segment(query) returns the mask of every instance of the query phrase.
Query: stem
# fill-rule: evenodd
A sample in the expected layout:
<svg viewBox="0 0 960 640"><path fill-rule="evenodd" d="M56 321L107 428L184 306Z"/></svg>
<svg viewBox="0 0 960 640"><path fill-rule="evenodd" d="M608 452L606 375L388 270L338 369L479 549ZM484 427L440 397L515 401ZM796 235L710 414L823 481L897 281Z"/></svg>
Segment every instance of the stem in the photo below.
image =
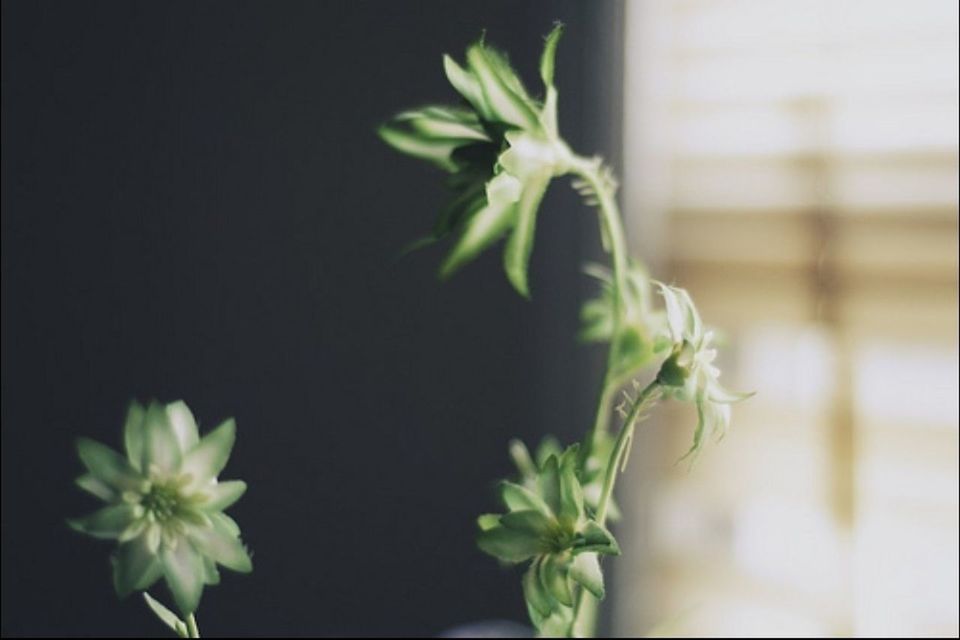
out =
<svg viewBox="0 0 960 640"><path fill-rule="evenodd" d="M632 442L636 425L642 417L643 412L659 399L662 393L662 389L658 380L655 379L643 389L634 402L619 434L607 466L595 519L601 525L605 524L608 509L618 473L622 470L629 447ZM569 636L578 637L581 633L586 636L592 635L592 629L582 629L586 622L583 618L594 608L595 598L584 589L580 589L577 594Z"/></svg>
<svg viewBox="0 0 960 640"><path fill-rule="evenodd" d="M188 634L188 638L201 638L196 619L194 614L190 614L186 619Z"/></svg>
<svg viewBox="0 0 960 640"><path fill-rule="evenodd" d="M584 441L584 451L582 462L587 460L598 436L606 430L611 401L616 389L615 371L624 311L623 295L626 290L627 258L626 238L619 209L614 194L602 177L600 164L597 160L575 157L571 171L588 183L597 196L602 226L609 238L613 272L613 324L605 371L596 413L593 424Z"/></svg>

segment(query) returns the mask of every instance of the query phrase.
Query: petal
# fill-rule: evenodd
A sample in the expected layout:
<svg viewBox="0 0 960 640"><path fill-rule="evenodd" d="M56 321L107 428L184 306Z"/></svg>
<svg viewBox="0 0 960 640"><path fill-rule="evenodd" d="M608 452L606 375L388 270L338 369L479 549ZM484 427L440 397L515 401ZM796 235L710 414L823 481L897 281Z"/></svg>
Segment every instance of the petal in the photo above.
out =
<svg viewBox="0 0 960 640"><path fill-rule="evenodd" d="M228 460L235 441L236 429L234 419L228 419L201 439L199 443L186 455L181 466L181 473L191 476L191 486L195 487L202 486L215 478L225 466Z"/></svg>
<svg viewBox="0 0 960 640"><path fill-rule="evenodd" d="M727 404L741 401L754 396L756 392L733 392L726 389L718 383L714 381L712 384L708 385L708 397L710 401Z"/></svg>
<svg viewBox="0 0 960 640"><path fill-rule="evenodd" d="M531 610L531 618L535 618L534 613L541 618L546 618L556 606L555 601L549 593L543 586L539 578L539 567L541 560L538 558L532 563L525 573L522 580L523 593L528 606Z"/></svg>
<svg viewBox="0 0 960 640"><path fill-rule="evenodd" d="M503 203L495 204L489 201L486 206L475 214L468 222L464 231L442 264L440 271L441 278L448 278L460 268L472 260L485 249L502 237L515 219L515 206L511 203Z"/></svg>
<svg viewBox="0 0 960 640"><path fill-rule="evenodd" d="M571 528L584 514L584 507L582 487L576 475L579 452L579 447L575 444L563 454L560 464L559 475L560 483L560 498L561 508L558 515L561 523Z"/></svg>
<svg viewBox="0 0 960 640"><path fill-rule="evenodd" d="M223 513L210 513L209 517L216 527L220 528L234 536L239 537L241 532L238 523L229 516Z"/></svg>
<svg viewBox="0 0 960 640"><path fill-rule="evenodd" d="M214 561L208 558L204 558L204 583L207 585L216 585L220 583L220 574Z"/></svg>
<svg viewBox="0 0 960 640"><path fill-rule="evenodd" d="M178 443L164 406L155 402L148 408L144 424L144 442L141 467L147 474L155 469L168 474L176 471L179 467L182 459Z"/></svg>
<svg viewBox="0 0 960 640"><path fill-rule="evenodd" d="M146 536L142 535L124 544L119 545L113 557L114 579L114 586L119 597L123 598L133 592L148 589L163 573L162 566L158 557L148 549Z"/></svg>
<svg viewBox="0 0 960 640"><path fill-rule="evenodd" d="M142 479L133 467L120 455L112 449L102 444L87 438L78 438L76 442L77 451L82 462L93 476L112 488L122 491L139 487Z"/></svg>
<svg viewBox="0 0 960 640"><path fill-rule="evenodd" d="M554 82L555 60L555 56L558 42L564 31L564 25L557 23L546 39L540 61L540 74L545 88L549 88L553 86Z"/></svg>
<svg viewBox="0 0 960 640"><path fill-rule="evenodd" d="M452 172L456 167L451 158L451 154L455 148L464 143L460 140L436 139L392 125L386 124L378 128L378 134L385 142L397 150L410 156L430 162L442 169Z"/></svg>
<svg viewBox="0 0 960 640"><path fill-rule="evenodd" d="M199 508L205 511L221 511L227 508L236 502L245 493L247 486L245 482L238 480L228 481L220 482L203 489L202 493L207 496L206 500L199 504Z"/></svg>
<svg viewBox="0 0 960 640"><path fill-rule="evenodd" d="M142 508L137 505L120 504L105 507L87 516L68 520L69 526L75 530L98 538L109 539L115 539L142 514Z"/></svg>
<svg viewBox="0 0 960 640"><path fill-rule="evenodd" d="M175 436L180 449L181 454L185 454L195 446L199 440L198 428L194 417L191 411L183 401L177 401L166 405L167 418Z"/></svg>
<svg viewBox="0 0 960 640"><path fill-rule="evenodd" d="M476 521L481 531L486 531L492 529L497 526L499 526L501 516L498 514L481 514Z"/></svg>
<svg viewBox="0 0 960 640"><path fill-rule="evenodd" d="M184 638L188 637L186 624L164 605L145 592L143 595L146 603L156 616L174 632L179 637Z"/></svg>
<svg viewBox="0 0 960 640"><path fill-rule="evenodd" d="M124 424L124 440L127 457L130 463L136 470L140 471L143 452L144 434L144 420L146 411L142 405L134 400L129 405Z"/></svg>
<svg viewBox="0 0 960 640"><path fill-rule="evenodd" d="M594 521L588 521L585 526L583 532L580 534L573 550L574 554L578 554L588 552L594 552L601 553L605 555L619 555L621 551L617 542L613 536L606 528Z"/></svg>
<svg viewBox="0 0 960 640"><path fill-rule="evenodd" d="M107 484L92 474L87 473L75 479L77 486L94 496L104 501L109 502L116 500L119 494Z"/></svg>
<svg viewBox="0 0 960 640"><path fill-rule="evenodd" d="M187 535L198 551L205 556L230 569L243 573L252 572L252 562L239 538L215 524L209 526L188 526Z"/></svg>
<svg viewBox="0 0 960 640"><path fill-rule="evenodd" d="M180 613L185 617L196 611L202 594L204 582L204 566L203 559L190 543L184 539L180 539L173 549L166 545L161 545L160 554L165 580L173 596Z"/></svg>

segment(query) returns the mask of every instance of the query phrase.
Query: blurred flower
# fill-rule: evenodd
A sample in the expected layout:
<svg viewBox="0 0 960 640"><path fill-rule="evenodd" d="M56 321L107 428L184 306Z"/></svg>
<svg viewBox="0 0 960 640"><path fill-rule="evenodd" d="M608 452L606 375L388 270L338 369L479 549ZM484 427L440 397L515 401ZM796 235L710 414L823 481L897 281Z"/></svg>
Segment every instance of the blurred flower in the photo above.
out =
<svg viewBox="0 0 960 640"><path fill-rule="evenodd" d="M510 236L505 248L504 265L509 280L521 294L528 295L527 268L532 247L538 208L551 179L567 172L573 154L559 136L557 126L557 92L553 84L555 50L563 29L558 25L547 37L539 68L546 91L543 103L531 97L504 55L488 45L482 38L467 49L465 68L449 56L444 56L444 67L448 80L464 99L463 107L431 106L399 114L378 130L381 138L399 151L430 162L451 174L448 186L456 193L437 221L431 234L415 246L436 241L456 231L461 234L441 267L441 276L446 278L508 232Z"/></svg>
<svg viewBox="0 0 960 640"><path fill-rule="evenodd" d="M554 635L566 632L572 619L574 600L574 583L578 583L600 599L604 594L604 584L598 554L618 555L620 550L613 536L602 526L589 517L584 507L583 491L576 474L579 447L575 444L560 455L550 454L538 470L535 485L530 487L505 481L500 484L501 499L508 510L506 514L484 514L478 520L479 527L478 546L485 552L507 563L519 563L532 560L523 580L523 588L531 620L543 635Z"/></svg>
<svg viewBox="0 0 960 640"><path fill-rule="evenodd" d="M219 583L217 564L244 573L252 570L251 560L240 539L239 525L222 511L239 499L247 487L243 481L218 482L217 476L227 463L235 438L235 422L230 418L200 440L194 416L182 401L164 405L155 402L146 408L135 402L129 408L124 428L125 457L102 444L86 438L77 439L77 451L88 473L76 479L78 486L109 504L87 516L68 521L73 529L98 538L117 540L118 546L112 557L114 585L119 596L147 589L163 576L180 611L186 616L196 611L204 585Z"/></svg>
<svg viewBox="0 0 960 640"><path fill-rule="evenodd" d="M696 404L698 415L698 424L694 434L693 444L684 457L696 456L702 448L704 435L708 431L720 439L726 434L730 420L730 404L749 398L754 393L737 393L726 390L719 382L720 371L713 363L718 351L712 346L714 336L713 331L705 330L699 315L687 291L657 282L665 301L668 333L674 346L670 356L664 361L658 374L658 380L669 394L682 401L692 401Z"/></svg>

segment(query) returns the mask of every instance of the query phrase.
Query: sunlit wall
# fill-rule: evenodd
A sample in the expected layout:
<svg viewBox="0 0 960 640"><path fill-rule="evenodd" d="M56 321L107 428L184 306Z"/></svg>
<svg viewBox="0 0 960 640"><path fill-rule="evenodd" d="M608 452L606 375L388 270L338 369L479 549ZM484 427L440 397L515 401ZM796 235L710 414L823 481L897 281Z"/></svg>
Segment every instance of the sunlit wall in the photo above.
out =
<svg viewBox="0 0 960 640"><path fill-rule="evenodd" d="M727 336L725 380L732 388L757 391L755 398L735 408L732 430L723 442L709 447L692 470L674 463L688 445L695 416L683 407L647 429L631 468L628 527L635 551L619 567L615 625L618 632L633 634L834 635L957 635L958 625L958 343L957 335L958 73L957 3L939 1L678 0L626 3L624 194L634 249L653 263L656 272L691 290L705 317Z"/></svg>

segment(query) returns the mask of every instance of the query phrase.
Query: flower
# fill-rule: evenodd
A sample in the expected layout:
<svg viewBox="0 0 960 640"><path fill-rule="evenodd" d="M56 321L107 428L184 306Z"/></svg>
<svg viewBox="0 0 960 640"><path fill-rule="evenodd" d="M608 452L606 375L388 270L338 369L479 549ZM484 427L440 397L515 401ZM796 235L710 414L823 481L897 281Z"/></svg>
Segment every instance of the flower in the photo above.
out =
<svg viewBox="0 0 960 640"><path fill-rule="evenodd" d="M531 621L545 635L554 635L567 628L572 620L574 601L574 583L579 584L600 599L604 594L604 585L598 555L618 555L620 551L616 541L607 529L588 516L584 503L583 491L576 472L580 446L574 445L559 455L550 454L538 471L535 486L529 487L503 480L500 485L500 496L508 511L504 514L484 514L478 520L479 527L478 546L485 552L507 563L532 561L523 578L523 587Z"/></svg>
<svg viewBox="0 0 960 640"><path fill-rule="evenodd" d="M155 402L146 407L131 402L124 426L125 457L104 445L84 437L77 440L78 455L88 472L76 480L78 486L108 504L90 515L67 521L73 529L97 538L116 540L118 545L112 557L114 585L119 597L150 588L162 575L180 612L187 617L197 609L204 585L219 583L218 564L243 574L252 570L251 558L240 540L239 526L222 511L239 499L246 490L246 484L238 480L219 482L217 476L227 463L235 438L235 422L230 418L200 439L195 419L182 400L165 406Z"/></svg>
<svg viewBox="0 0 960 640"><path fill-rule="evenodd" d="M660 283L656 283L665 301L668 332L674 346L670 356L663 363L657 377L662 386L678 399L695 402L698 414L698 422L692 446L682 458L696 457L703 445L703 437L708 430L719 439L726 433L730 420L730 404L749 398L753 393L739 393L726 390L719 382L720 371L713 363L718 353L712 345L714 334L712 330L705 330L699 315L687 291Z"/></svg>
<svg viewBox="0 0 960 640"><path fill-rule="evenodd" d="M488 45L483 38L466 49L466 68L449 56L444 56L445 76L463 98L464 106L431 106L399 114L377 131L383 140L401 152L428 161L451 174L449 184L455 195L439 217L431 234L414 246L433 242L457 231L460 236L440 268L441 277L448 277L510 231L504 254L504 265L509 280L524 297L528 295L527 269L532 248L538 207L552 178L567 173L573 154L559 136L557 126L557 92L553 82L556 47L563 30L558 24L546 39L539 70L546 92L542 103L531 97L504 55Z"/></svg>
<svg viewBox="0 0 960 640"><path fill-rule="evenodd" d="M651 303L651 281L646 270L639 262L630 261L625 278L627 286L620 296L622 307L622 318L614 364L614 377L619 382L626 379L649 364L652 359L670 348L671 342L660 335L665 321L661 313L653 311ZM585 342L608 342L613 340L615 307L613 277L607 268L597 264L588 264L583 271L601 282L601 295L586 302L581 309L581 324L580 339Z"/></svg>

